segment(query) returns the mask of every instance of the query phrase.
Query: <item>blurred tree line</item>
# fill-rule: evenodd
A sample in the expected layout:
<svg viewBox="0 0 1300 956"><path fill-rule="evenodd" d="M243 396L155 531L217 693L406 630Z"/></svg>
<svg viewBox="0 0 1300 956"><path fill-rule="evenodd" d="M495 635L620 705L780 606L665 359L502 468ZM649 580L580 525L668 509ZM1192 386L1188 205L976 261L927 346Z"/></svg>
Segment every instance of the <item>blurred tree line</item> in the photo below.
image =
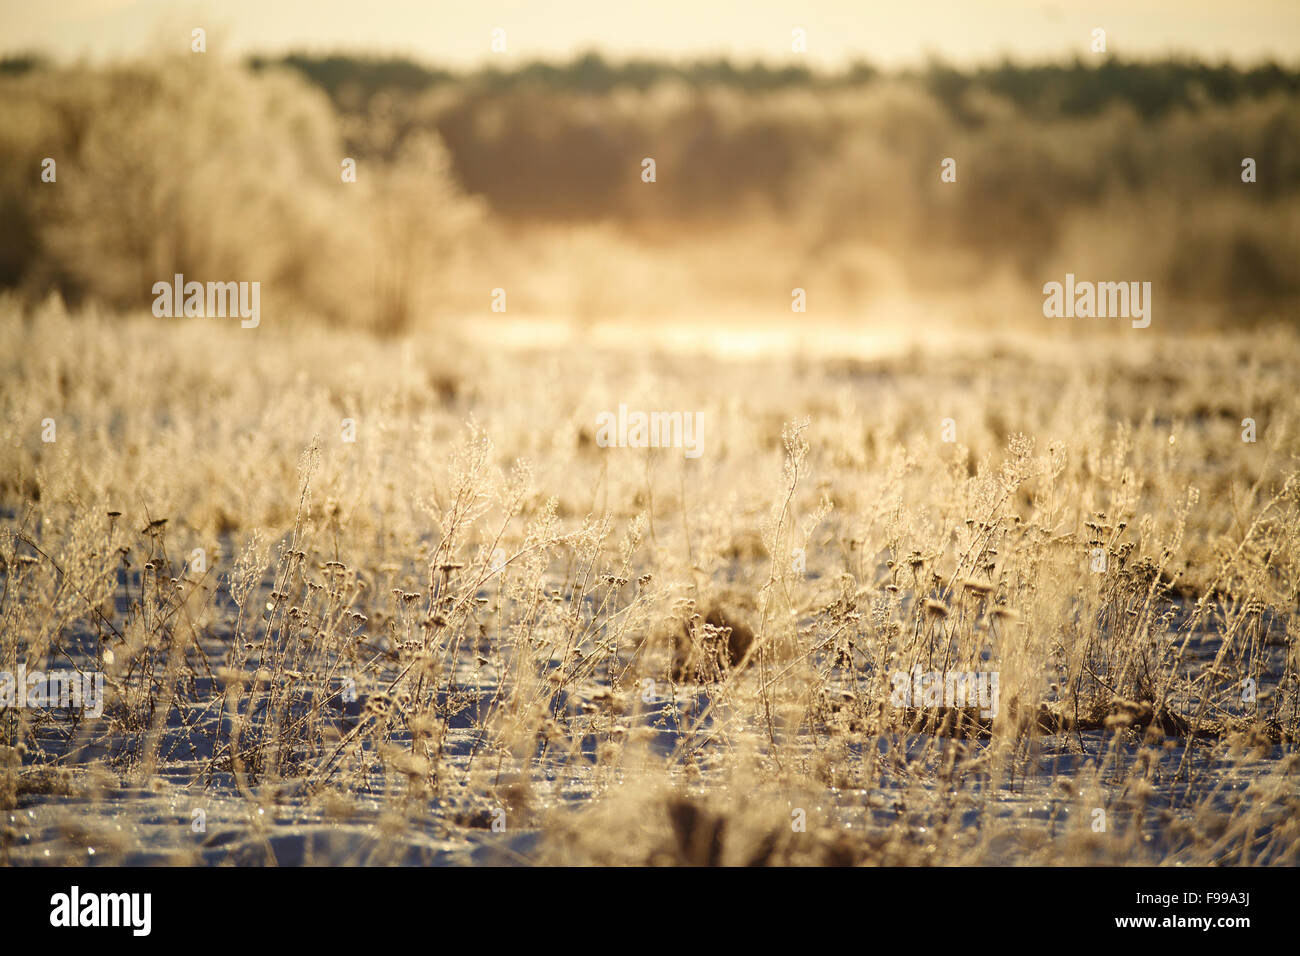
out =
<svg viewBox="0 0 1300 956"><path fill-rule="evenodd" d="M679 256L676 284L735 290L751 282L751 272L719 277L737 259L770 273L764 255L802 273L818 268L852 292L875 261L892 260L910 286L957 289L1000 270L1033 288L1068 271L1116 279L1146 279L1191 302L1218 304L1236 322L1261 313L1294 315L1300 290L1300 74L1269 63L1247 68L1182 60L1021 65L1007 62L965 72L938 62L892 75L859 63L836 73L724 61L614 63L589 52L570 61L455 74L403 59L295 54L234 64L183 61L63 68L31 56L0 60L0 94L10 106L0 118L0 284L35 296L51 288L124 306L142 305L152 282L177 270L210 278L264 278L295 311L395 331L432 307L478 308L481 291L461 267L475 262L488 289L521 272L521 229L582 228L582 270L623 275L647 249ZM713 234L740 243L765 231L780 241L701 266L688 242ZM59 158L59 189L39 181L42 157ZM357 158L358 182L340 187L341 158ZM956 183L941 182L940 163L955 158ZM656 182L641 181L644 158L656 160ZM1246 156L1256 161L1257 182L1241 180ZM554 275L562 265L539 257L537 271Z"/></svg>

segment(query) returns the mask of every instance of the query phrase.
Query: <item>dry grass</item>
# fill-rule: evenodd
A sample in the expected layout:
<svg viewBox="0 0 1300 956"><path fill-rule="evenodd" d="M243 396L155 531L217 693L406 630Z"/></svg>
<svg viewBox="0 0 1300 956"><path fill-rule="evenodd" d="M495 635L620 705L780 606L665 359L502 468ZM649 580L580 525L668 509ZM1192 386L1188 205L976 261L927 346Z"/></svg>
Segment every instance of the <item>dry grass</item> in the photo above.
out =
<svg viewBox="0 0 1300 956"><path fill-rule="evenodd" d="M433 860L732 863L1300 863L1295 770L1300 510L1294 377L1300 341L1281 330L1183 339L1129 336L1062 344L1005 341L977 353L935 346L891 359L735 361L570 349L510 356L480 340L419 333L395 341L333 331L66 313L55 301L29 314L5 304L0 481L0 666L102 668L109 701L99 720L24 708L0 713L0 856L9 862L108 861L379 862ZM704 455L597 447L595 414L619 405L704 412ZM890 673L912 669L999 672L1002 699L996 717L890 705ZM1244 417L1258 422L1258 443L1241 441ZM44 418L56 419L57 441L41 442ZM957 442L941 441L942 419L955 420ZM341 441L343 418L356 421L356 443Z"/></svg>

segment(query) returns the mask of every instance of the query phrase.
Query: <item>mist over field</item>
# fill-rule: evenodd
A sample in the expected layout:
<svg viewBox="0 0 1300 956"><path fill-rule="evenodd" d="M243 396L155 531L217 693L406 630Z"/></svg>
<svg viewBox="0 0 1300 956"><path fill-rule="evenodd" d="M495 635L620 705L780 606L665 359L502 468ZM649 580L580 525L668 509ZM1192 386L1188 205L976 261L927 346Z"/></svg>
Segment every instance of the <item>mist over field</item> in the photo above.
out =
<svg viewBox="0 0 1300 956"><path fill-rule="evenodd" d="M1110 53L895 66L593 52L473 67L376 52L230 54L186 29L178 52L96 60L13 53L0 61L0 836L4 865L598 864L715 865L1294 865L1300 861L1300 654L1300 70L1275 62Z"/></svg>
<svg viewBox="0 0 1300 956"><path fill-rule="evenodd" d="M1300 75L1275 66L1241 68L1181 62L1001 66L963 73L943 65L885 75L862 65L835 73L704 63L609 62L590 53L570 62L454 75L406 61L294 55L242 65L190 56L93 70L10 60L5 71L4 202L12 227L0 256L0 277L32 297L54 288L70 303L88 297L123 309L147 304L154 275L239 276L256 273L277 316L395 332L481 311L485 292L510 279L513 313L582 319L698 317L741 312L747 322L782 321L791 287L811 289L811 316L877 326L892 321L891 301L931 302L943 319L1041 327L1042 284L1065 275L1154 282L1166 326L1249 325L1295 317L1300 253ZM64 174L57 190L28 173L53 152ZM341 156L358 164L354 189L339 189ZM1266 172L1243 189L1244 157ZM643 159L656 163L654 184L642 181ZM941 179L943 160L952 159L954 182Z"/></svg>

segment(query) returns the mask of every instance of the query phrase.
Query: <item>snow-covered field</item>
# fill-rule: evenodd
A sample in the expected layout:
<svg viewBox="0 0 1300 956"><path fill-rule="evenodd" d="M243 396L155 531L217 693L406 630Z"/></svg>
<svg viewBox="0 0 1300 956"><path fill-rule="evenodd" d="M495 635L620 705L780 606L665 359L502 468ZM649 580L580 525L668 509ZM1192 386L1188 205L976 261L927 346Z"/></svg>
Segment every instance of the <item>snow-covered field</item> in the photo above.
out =
<svg viewBox="0 0 1300 956"><path fill-rule="evenodd" d="M0 860L14 864L1043 863L1296 863L1297 595L1300 575L1294 335L1243 333L1203 340L970 341L936 337L890 343L827 330L831 348L798 350L771 335L643 350L644 334L581 331L501 348L491 327L376 340L361 334L71 315L52 305L36 318L3 312L4 461L0 465L0 671L70 669L104 677L103 715L0 703ZM620 408L698 416L698 458L681 447L610 447L596 423ZM896 673L997 674L997 704L894 699Z"/></svg>

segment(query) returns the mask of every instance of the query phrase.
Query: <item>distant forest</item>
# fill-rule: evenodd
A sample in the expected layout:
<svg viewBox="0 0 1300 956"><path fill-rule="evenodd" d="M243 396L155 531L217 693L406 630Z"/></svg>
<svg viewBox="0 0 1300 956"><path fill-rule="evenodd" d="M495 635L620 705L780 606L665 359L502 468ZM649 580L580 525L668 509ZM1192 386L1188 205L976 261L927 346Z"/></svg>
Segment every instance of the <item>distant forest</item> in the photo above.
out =
<svg viewBox="0 0 1300 956"><path fill-rule="evenodd" d="M856 63L841 71L824 73L797 66L740 65L724 59L675 62L635 59L614 63L592 51L564 63L537 61L509 70L490 68L460 74L427 66L408 59L339 55L315 56L297 53L275 58L251 57L248 64L255 69L280 65L296 69L327 92L337 105L360 110L379 92L417 93L445 84L464 82L488 92L528 87L570 93L604 94L621 87L644 91L663 81L677 81L693 87L728 86L743 91L765 92L793 88L847 88L867 85L887 75L867 63ZM1230 64L1210 65L1191 59L1131 61L1109 56L1095 66L1079 58L1067 63L1030 65L1008 62L964 71L936 60L923 68L905 70L893 75L918 82L958 112L966 94L981 89L1010 100L1029 116L1089 116L1117 103L1127 104L1145 118L1156 118L1177 107L1195 108L1206 103L1225 104L1278 91L1293 93L1300 91L1300 72L1270 62L1244 69Z"/></svg>
<svg viewBox="0 0 1300 956"><path fill-rule="evenodd" d="M1069 273L1141 277L1175 300L1233 322L1298 314L1300 289L1300 72L1282 67L1107 59L961 70L936 62L900 74L857 64L834 73L727 62L610 61L600 56L455 73L404 59L299 54L234 62L185 54L150 62L60 65L31 56L0 60L0 286L19 289L32 300L55 288L71 301L87 294L122 307L140 306L156 275L267 273L267 287L304 312L396 330L422 312L421 295L466 311L481 303L451 301L512 274L521 299L557 314L602 314L672 288L679 297L656 307L664 313L714 298L729 305L815 282L822 301L849 310L890 289L960 291L999 276L1033 291ZM46 158L58 158L58 190L38 179ZM356 189L341 190L340 161L357 164ZM471 282L461 257L484 274Z"/></svg>

